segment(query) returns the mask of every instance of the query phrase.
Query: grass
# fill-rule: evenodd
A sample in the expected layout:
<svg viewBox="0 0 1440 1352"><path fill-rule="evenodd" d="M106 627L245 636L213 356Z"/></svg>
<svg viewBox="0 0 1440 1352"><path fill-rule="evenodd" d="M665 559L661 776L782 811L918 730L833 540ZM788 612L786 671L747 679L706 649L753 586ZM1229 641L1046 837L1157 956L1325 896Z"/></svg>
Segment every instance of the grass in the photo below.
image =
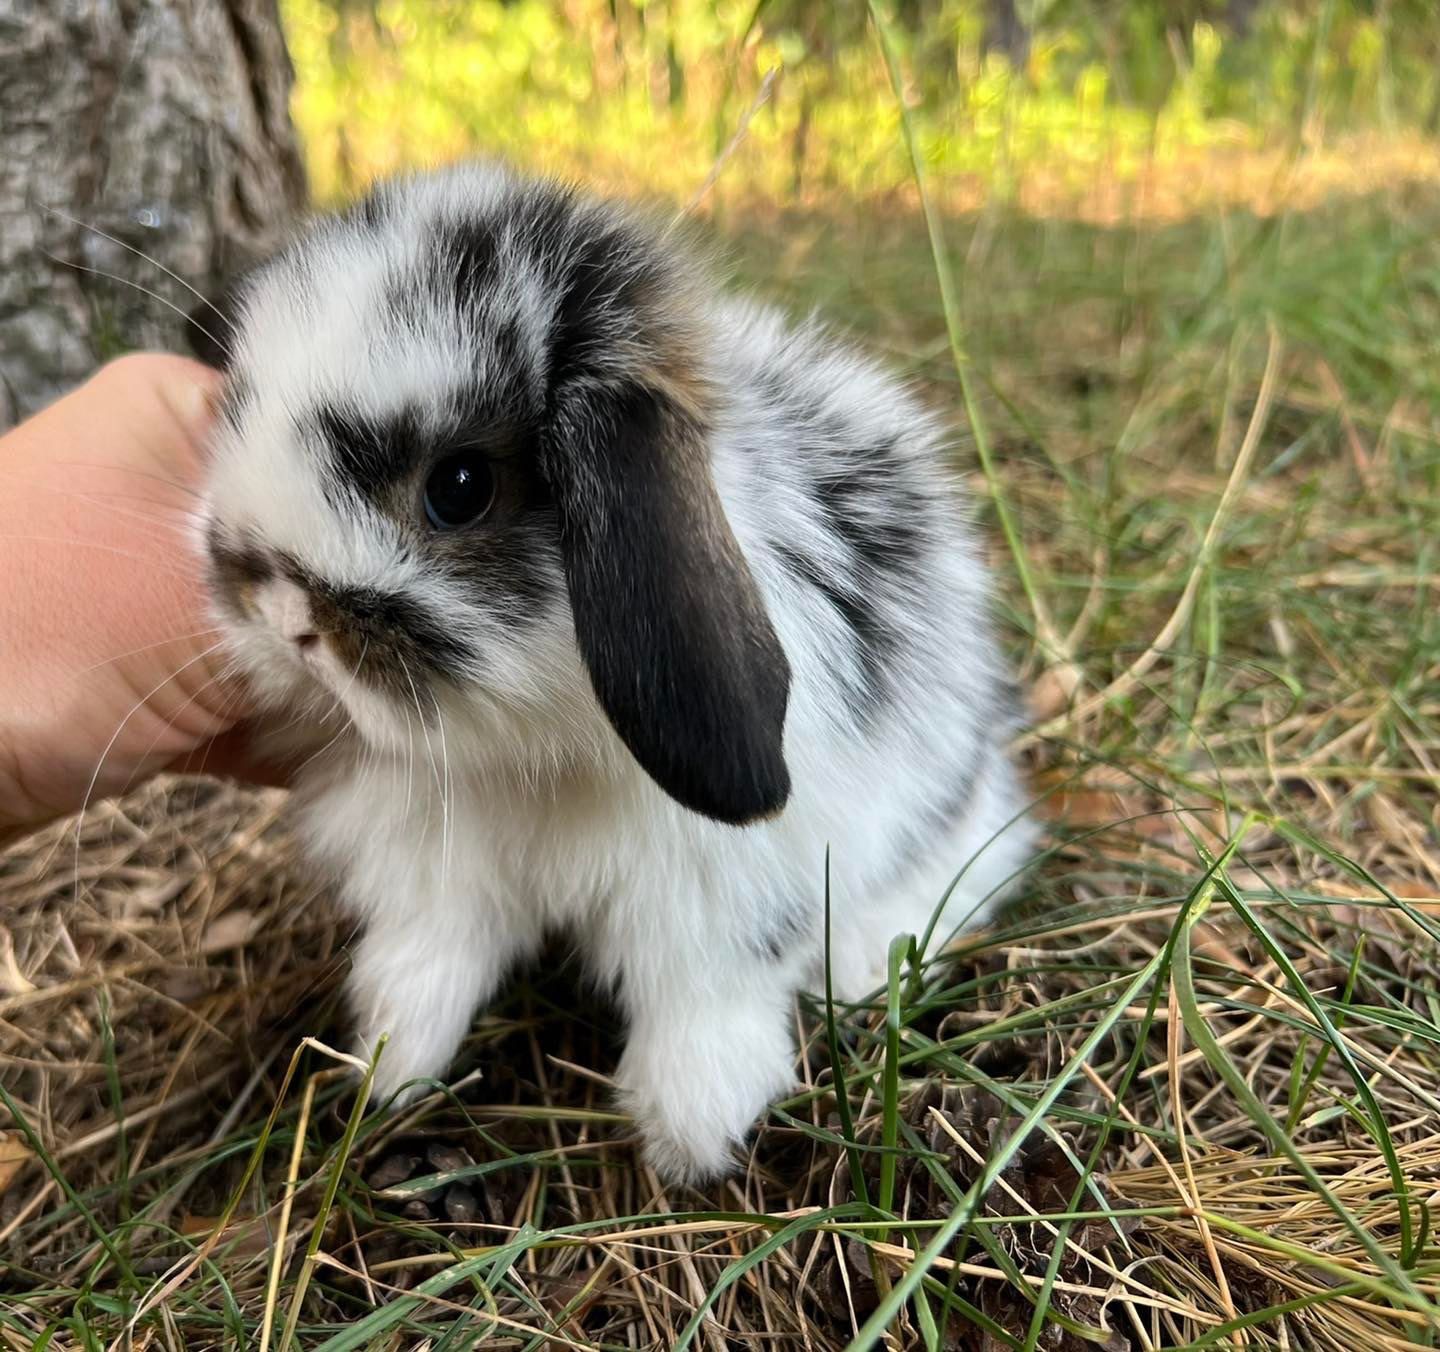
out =
<svg viewBox="0 0 1440 1352"><path fill-rule="evenodd" d="M1267 193L1216 193L1197 211L1194 164L1161 165L1144 193L1118 201L1103 177L1076 195L1034 179L971 210L939 182L933 236L911 192L845 210L716 197L707 207L742 279L795 309L814 305L862 333L958 417L956 469L969 478L991 531L1006 616L1035 717L1020 746L1049 835L1011 913L913 971L894 947L887 987L857 1009L803 1001L796 1095L773 1108L735 1179L704 1194L668 1192L643 1167L605 1092L619 1031L559 959L530 974L477 1024L450 1081L397 1119L359 1108L334 1052L345 933L292 858L280 798L194 780L165 781L87 816L76 875L70 823L0 857L0 1078L11 1123L0 1142L0 1338L14 1348L157 1348L779 1347L1403 1349L1440 1344L1440 1255L1433 1234L1440 1188L1440 604L1440 365L1440 177L1424 166L1377 188L1367 163L1341 174L1319 153ZM938 252L955 270L949 325L935 276Z"/></svg>
<svg viewBox="0 0 1440 1352"><path fill-rule="evenodd" d="M482 147L532 166L685 199L702 180L745 109L777 78L756 109L739 170L720 184L720 195L848 199L907 183L910 170L891 82L875 54L865 0L476 0L284 0L281 6L299 78L294 112L309 147L313 188L322 200L346 196L377 175ZM906 69L904 108L926 163L952 183L1011 193L1040 171L1072 186L1091 183L1100 167L1118 183L1134 182L1151 162L1189 156L1198 165L1214 148L1258 148L1302 137L1313 148L1329 133L1440 127L1440 36L1427 0L1141 0L1118 7L1079 0L1014 1L1014 9L1030 26L1023 52L1005 53L986 41L987 17L1003 0L911 0L892 38ZM1224 13L1252 9L1244 35Z"/></svg>

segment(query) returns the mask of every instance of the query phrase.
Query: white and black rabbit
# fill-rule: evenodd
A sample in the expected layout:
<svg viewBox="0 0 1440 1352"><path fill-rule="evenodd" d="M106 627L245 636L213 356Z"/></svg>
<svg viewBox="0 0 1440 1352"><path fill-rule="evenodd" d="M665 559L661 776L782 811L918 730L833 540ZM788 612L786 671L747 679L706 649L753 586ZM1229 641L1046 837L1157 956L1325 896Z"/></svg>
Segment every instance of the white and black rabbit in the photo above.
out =
<svg viewBox="0 0 1440 1352"><path fill-rule="evenodd" d="M469 166L391 182L345 213L319 222L235 289L229 328L201 313L227 377L208 467L202 527L220 625L259 699L299 723L316 749L300 774L295 803L300 836L361 923L350 989L362 1049L389 1033L376 1080L381 1093L445 1071L477 1010L551 929L569 933L588 968L616 993L629 1027L617 1084L664 1176L690 1181L721 1173L760 1112L792 1083L791 998L823 980L827 849L830 857L834 988L855 998L876 984L893 935L922 932L958 872L937 935L982 921L1025 857L1032 838L1017 777L1002 750L1018 716L988 611L988 584L945 463L943 429L890 373L810 323L795 328L769 309L717 293L703 272L633 211L494 166Z"/></svg>

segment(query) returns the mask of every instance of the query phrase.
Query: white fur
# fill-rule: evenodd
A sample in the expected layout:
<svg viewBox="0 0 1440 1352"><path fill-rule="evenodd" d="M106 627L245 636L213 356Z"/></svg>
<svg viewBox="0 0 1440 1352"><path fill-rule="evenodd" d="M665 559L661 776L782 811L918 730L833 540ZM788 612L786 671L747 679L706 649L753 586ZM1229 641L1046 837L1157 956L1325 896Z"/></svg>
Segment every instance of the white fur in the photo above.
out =
<svg viewBox="0 0 1440 1352"><path fill-rule="evenodd" d="M434 324L387 326L376 320L385 285L417 260L425 219L486 209L514 186L502 172L468 169L408 186L408 226L378 233L332 229L273 270L248 302L236 364L248 389L237 418L218 433L206 501L213 521L287 551L320 577L411 594L475 639L487 656L483 684L462 693L440 685L392 703L337 667L300 657L281 636L304 622L284 589L245 620L223 616L232 646L264 698L301 716L317 750L296 792L300 832L363 924L351 980L362 1048L389 1034L376 1082L382 1094L445 1071L475 1012L550 930L569 934L592 972L616 989L631 1029L618 1076L622 1099L641 1124L649 1158L671 1178L717 1174L768 1101L791 1084L790 999L823 979L825 860L829 851L834 984L845 999L880 985L888 940L898 933L923 934L957 874L934 940L985 921L1027 856L1033 834L1003 744L1014 718L987 609L988 585L944 468L941 431L891 375L814 328L792 329L768 309L717 299L710 314L712 378L725 397L709 448L715 484L793 670L784 744L794 790L779 818L736 829L680 808L642 772L610 728L589 687L563 598L518 647L495 616L427 573L395 525L376 513L357 522L332 510L295 419L331 391L374 408L435 407L486 374L465 351L455 316L437 311ZM831 470L835 437L851 447L892 439L935 505L920 527L924 556L878 603L903 642L887 663L888 696L871 721L856 717L848 694L864 674L844 617L788 571L770 545L787 540L838 571L854 562L816 511L813 484ZM520 274L504 282L525 341L534 345L545 315ZM760 392L769 372L803 397L788 411ZM972 786L951 820L933 817L955 790L958 765ZM805 426L802 406L823 413L824 425Z"/></svg>

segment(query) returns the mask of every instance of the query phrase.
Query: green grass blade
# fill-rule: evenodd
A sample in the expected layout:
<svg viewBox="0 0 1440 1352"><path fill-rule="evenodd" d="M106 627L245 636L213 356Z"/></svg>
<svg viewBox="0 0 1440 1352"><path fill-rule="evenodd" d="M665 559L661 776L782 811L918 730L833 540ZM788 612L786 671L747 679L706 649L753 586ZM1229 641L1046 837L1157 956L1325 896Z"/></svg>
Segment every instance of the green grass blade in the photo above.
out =
<svg viewBox="0 0 1440 1352"><path fill-rule="evenodd" d="M1328 1044L1320 1047L1308 1072L1304 1068L1304 1055L1309 1041L1308 1037L1302 1035L1298 1042L1292 1069L1290 1103L1284 1127L1287 1134L1292 1134L1303 1115L1310 1096L1328 1060L1331 1048ZM1345 985L1334 1022L1337 1032L1343 1028L1346 1021L1360 971L1365 940L1363 935L1356 944L1351 956Z"/></svg>
<svg viewBox="0 0 1440 1352"><path fill-rule="evenodd" d="M876 32L900 118L904 141L928 234L951 353L978 459L1019 580L1030 606L1036 635L1052 661L1069 658L1032 571L1029 557L994 462L989 435L974 388L957 287L942 226L928 190L927 181L904 88L904 81L887 18L883 16L875 0L867 0L869 15Z"/></svg>
<svg viewBox="0 0 1440 1352"><path fill-rule="evenodd" d="M825 862L824 903L825 935L825 1021L831 1066L834 1094L846 1150L853 1191L856 1198L868 1206L869 1200L849 1099L848 1081L841 1058L841 1047L835 1010L832 975L831 888L830 853L827 846Z"/></svg>
<svg viewBox="0 0 1440 1352"><path fill-rule="evenodd" d="M278 1344L279 1352L285 1352L292 1344L307 1289L314 1271L316 1256L324 1239L325 1227L367 1106L376 1069L387 1039L383 1034L376 1045L375 1053L359 1085L343 1136L334 1157L320 1205L311 1224L310 1236L291 1300L286 1322Z"/></svg>
<svg viewBox="0 0 1440 1352"><path fill-rule="evenodd" d="M1280 1152L1286 1156L1394 1286L1389 1297L1430 1317L1440 1318L1440 1311L1414 1284L1408 1273L1385 1251L1365 1227L1337 1197L1262 1104L1211 1031L1199 1007L1191 959L1189 934L1205 908L1198 905L1186 918L1175 951L1173 966L1174 983L1186 1031L1250 1118Z"/></svg>
<svg viewBox="0 0 1440 1352"><path fill-rule="evenodd" d="M892 940L887 957L886 1042L882 1084L882 1129L881 1142L885 1152L880 1159L878 1208L887 1215L893 1212L899 1126L899 1081L901 1014L901 993L900 970L908 954L914 959L915 947L913 936L901 935Z"/></svg>
<svg viewBox="0 0 1440 1352"><path fill-rule="evenodd" d="M1151 981L1166 955L1163 949L1148 960L1110 1010L1099 1021L1041 1095L1013 1133L988 1162L975 1182L901 1279L871 1315L848 1346L848 1352L866 1352L878 1343L936 1257L941 1255L958 1233L972 1220L983 1197L1029 1135L1122 1015L1129 1002Z"/></svg>
<svg viewBox="0 0 1440 1352"><path fill-rule="evenodd" d="M1410 1268L1418 1256L1414 1250L1409 1186L1382 1110L1367 1079L1361 1071L1341 1033L1312 994L1289 958L1228 878L1219 873L1215 884L1225 893L1232 909L1237 913L1284 975L1294 993L1323 1031L1326 1045L1344 1065L1368 1113L1368 1129L1384 1157L1396 1197L1400 1230L1400 1266ZM1284 1132L1275 1124L1276 1133L1283 1136Z"/></svg>
<svg viewBox="0 0 1440 1352"><path fill-rule="evenodd" d="M828 1222L843 1219L857 1212L853 1203L826 1209L790 1222L756 1246L753 1250L726 1268L689 1320L674 1345L674 1352L685 1352L701 1329L705 1316L728 1287L732 1285L773 1253Z"/></svg>
<svg viewBox="0 0 1440 1352"><path fill-rule="evenodd" d="M126 1256L114 1245L112 1238L72 1186L39 1135L1 1082L0 1100L24 1138L28 1147L40 1161L75 1210L82 1218L107 1256L133 1290L136 1284L135 1275Z"/></svg>

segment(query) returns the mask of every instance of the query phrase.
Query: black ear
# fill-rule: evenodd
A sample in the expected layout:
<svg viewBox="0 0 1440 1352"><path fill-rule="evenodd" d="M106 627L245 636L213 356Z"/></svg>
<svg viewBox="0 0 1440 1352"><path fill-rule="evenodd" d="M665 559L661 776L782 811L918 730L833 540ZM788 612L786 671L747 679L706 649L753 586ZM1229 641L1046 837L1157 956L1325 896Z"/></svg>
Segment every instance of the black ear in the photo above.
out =
<svg viewBox="0 0 1440 1352"><path fill-rule="evenodd" d="M186 316L185 331L187 344L195 357L206 364L223 371L228 370L234 354L234 346L244 289L252 273L248 270L237 275L223 285L219 293L213 298L201 298Z"/></svg>
<svg viewBox="0 0 1440 1352"><path fill-rule="evenodd" d="M581 654L598 698L615 730L647 773L679 803L709 817L739 825L780 812L789 797L790 782L782 747L790 677L788 662L724 512L709 469L705 432L698 415L683 411L672 398L638 382L625 382L558 409L541 449L542 469L558 502L564 567Z"/></svg>

